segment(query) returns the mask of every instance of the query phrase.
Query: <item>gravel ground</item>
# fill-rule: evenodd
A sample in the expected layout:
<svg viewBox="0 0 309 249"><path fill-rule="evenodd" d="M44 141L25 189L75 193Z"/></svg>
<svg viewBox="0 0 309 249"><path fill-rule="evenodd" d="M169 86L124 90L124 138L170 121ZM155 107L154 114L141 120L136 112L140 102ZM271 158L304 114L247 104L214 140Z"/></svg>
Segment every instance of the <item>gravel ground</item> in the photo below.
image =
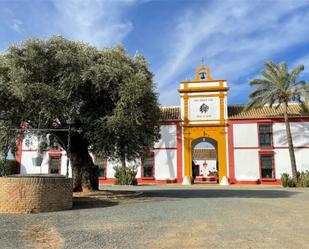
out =
<svg viewBox="0 0 309 249"><path fill-rule="evenodd" d="M309 189L284 189L279 187L249 186L230 186L226 187L205 185L184 186L176 185L166 185L164 186L141 186L133 187L101 186L104 190L127 191L136 191L136 195L126 191L122 196L117 196L107 198L103 196L95 197L80 197L75 199L75 205L73 210L60 212L20 215L12 215L0 214L0 249L33 248L37 249L80 248L221 248L273 248L304 249L309 248L308 226L309 220Z"/></svg>

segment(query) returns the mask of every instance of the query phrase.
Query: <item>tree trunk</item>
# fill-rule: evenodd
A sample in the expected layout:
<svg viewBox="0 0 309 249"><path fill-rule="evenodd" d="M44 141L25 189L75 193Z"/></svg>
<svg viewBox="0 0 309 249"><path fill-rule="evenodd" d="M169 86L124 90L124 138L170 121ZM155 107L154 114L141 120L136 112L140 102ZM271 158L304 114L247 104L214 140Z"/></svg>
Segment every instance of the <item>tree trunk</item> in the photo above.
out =
<svg viewBox="0 0 309 249"><path fill-rule="evenodd" d="M298 179L297 178L297 170L295 156L294 150L292 137L289 120L288 119L288 103L286 102L283 103L284 111L284 118L286 129L287 139L289 150L291 165L292 175L293 181L296 185Z"/></svg>
<svg viewBox="0 0 309 249"><path fill-rule="evenodd" d="M93 191L98 190L98 166L94 165L91 157L89 154L88 147L87 145L80 136L75 136L72 140L72 147L70 159L72 167L73 187L73 192L89 191Z"/></svg>
<svg viewBox="0 0 309 249"><path fill-rule="evenodd" d="M121 163L124 170L126 167L126 158L124 154L121 156Z"/></svg>

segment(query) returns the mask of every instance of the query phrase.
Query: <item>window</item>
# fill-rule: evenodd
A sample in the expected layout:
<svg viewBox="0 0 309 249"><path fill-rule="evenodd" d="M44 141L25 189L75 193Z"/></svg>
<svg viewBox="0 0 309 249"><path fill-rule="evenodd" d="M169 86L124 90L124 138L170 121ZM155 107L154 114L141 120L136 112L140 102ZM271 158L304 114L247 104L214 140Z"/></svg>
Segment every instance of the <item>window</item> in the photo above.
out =
<svg viewBox="0 0 309 249"><path fill-rule="evenodd" d="M105 163L105 159L101 156L96 156L96 164L98 167L99 173L99 177L104 177L106 176Z"/></svg>
<svg viewBox="0 0 309 249"><path fill-rule="evenodd" d="M271 124L259 124L259 142L261 147L271 147L272 145L272 133Z"/></svg>
<svg viewBox="0 0 309 249"><path fill-rule="evenodd" d="M151 151L148 155L143 158L142 163L142 176L143 178L152 177L154 176L154 153L152 152Z"/></svg>
<svg viewBox="0 0 309 249"><path fill-rule="evenodd" d="M54 156L50 158L49 165L49 173L52 174L60 174L61 164L61 162L60 157L56 157Z"/></svg>
<svg viewBox="0 0 309 249"><path fill-rule="evenodd" d="M274 179L275 177L273 165L273 155L271 154L263 155L263 153L260 157L261 165L261 177L267 179Z"/></svg>

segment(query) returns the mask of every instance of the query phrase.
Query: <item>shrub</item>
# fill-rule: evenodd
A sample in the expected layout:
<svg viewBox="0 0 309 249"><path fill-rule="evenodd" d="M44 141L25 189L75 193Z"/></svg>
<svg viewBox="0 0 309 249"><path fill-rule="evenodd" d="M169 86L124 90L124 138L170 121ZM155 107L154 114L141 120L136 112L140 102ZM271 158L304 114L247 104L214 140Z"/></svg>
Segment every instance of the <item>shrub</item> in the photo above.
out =
<svg viewBox="0 0 309 249"><path fill-rule="evenodd" d="M137 183L136 176L137 172L135 167L127 167L125 168L121 166L116 166L114 167L115 173L115 179L114 183L117 185L137 185Z"/></svg>
<svg viewBox="0 0 309 249"><path fill-rule="evenodd" d="M295 185L292 178L289 174L285 173L284 173L282 174L281 175L281 183L283 187L295 187Z"/></svg>
<svg viewBox="0 0 309 249"><path fill-rule="evenodd" d="M7 160L6 163L6 174L9 175L16 174L16 161L14 160ZM0 160L0 175L2 175L3 171L3 164L4 164L3 160Z"/></svg>
<svg viewBox="0 0 309 249"><path fill-rule="evenodd" d="M309 187L309 171L307 170L304 172L302 172L299 174L297 186L300 187Z"/></svg>

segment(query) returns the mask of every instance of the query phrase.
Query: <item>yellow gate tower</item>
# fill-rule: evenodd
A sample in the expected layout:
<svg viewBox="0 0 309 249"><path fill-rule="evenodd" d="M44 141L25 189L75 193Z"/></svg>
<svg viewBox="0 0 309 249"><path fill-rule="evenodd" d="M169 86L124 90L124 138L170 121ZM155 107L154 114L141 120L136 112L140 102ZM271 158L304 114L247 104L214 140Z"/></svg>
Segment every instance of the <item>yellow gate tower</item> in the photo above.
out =
<svg viewBox="0 0 309 249"><path fill-rule="evenodd" d="M194 80L185 82L180 82L180 89L177 91L180 93L181 103L181 116L183 131L183 156L183 184L190 184L192 180L192 171L193 149L196 144L203 141L211 143L216 148L218 169L219 182L221 182L222 178L227 175L227 93L228 89L226 80L212 80L209 67L202 66L196 69L196 76Z"/></svg>

